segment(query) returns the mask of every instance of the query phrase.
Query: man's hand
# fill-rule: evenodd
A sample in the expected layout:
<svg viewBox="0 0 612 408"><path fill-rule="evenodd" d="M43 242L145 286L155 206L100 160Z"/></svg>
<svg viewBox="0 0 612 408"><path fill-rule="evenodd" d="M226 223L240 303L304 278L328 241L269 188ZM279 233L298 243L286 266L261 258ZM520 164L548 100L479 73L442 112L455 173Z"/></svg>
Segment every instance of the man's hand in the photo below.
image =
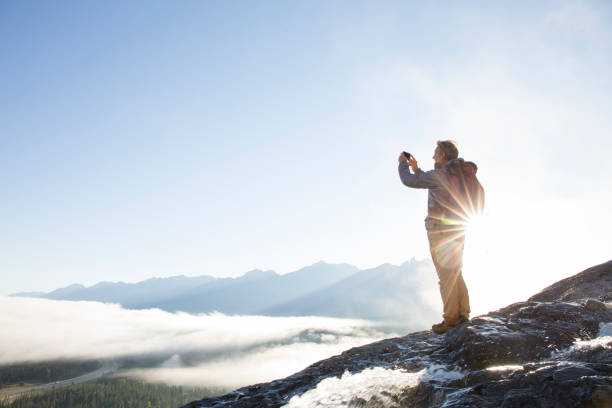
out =
<svg viewBox="0 0 612 408"><path fill-rule="evenodd" d="M408 161L409 164L412 170L415 174L418 169L418 164L416 159L411 155L410 159ZM402 155L403 157L403 154Z"/></svg>
<svg viewBox="0 0 612 408"><path fill-rule="evenodd" d="M399 154L398 162L403 162L408 161L403 152Z"/></svg>

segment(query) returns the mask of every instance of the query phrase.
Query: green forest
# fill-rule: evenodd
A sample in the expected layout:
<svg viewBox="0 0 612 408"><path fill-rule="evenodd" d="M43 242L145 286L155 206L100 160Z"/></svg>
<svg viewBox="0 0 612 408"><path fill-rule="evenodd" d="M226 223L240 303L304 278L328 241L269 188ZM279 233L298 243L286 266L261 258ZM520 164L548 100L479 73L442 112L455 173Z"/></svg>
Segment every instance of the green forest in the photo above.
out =
<svg viewBox="0 0 612 408"><path fill-rule="evenodd" d="M122 378L104 379L93 382L65 387L42 393L37 393L20 397L11 402L0 402L0 408L39 408L43 407L52 408L144 408L176 408L189 402L228 391L226 390L207 388L191 388L154 384Z"/></svg>
<svg viewBox="0 0 612 408"><path fill-rule="evenodd" d="M56 361L33 363L27 363L6 365L0 366L0 388L11 385L16 385L24 383L45 383L73 378L96 370L102 366L101 362L97 360L81 361L76 361L67 360L63 361Z"/></svg>

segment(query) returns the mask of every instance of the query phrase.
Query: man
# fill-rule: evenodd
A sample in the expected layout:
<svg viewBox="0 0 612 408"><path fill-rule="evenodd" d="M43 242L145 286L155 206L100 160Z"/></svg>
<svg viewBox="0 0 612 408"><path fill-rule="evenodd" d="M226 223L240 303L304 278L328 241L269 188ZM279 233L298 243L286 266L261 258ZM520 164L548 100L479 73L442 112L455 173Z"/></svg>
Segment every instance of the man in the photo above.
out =
<svg viewBox="0 0 612 408"><path fill-rule="evenodd" d="M417 161L411 154L408 158L403 152L399 157L399 173L402 183L408 187L428 189L428 215L425 220L425 224L429 241L431 256L438 275L441 296L443 303L443 322L432 325L432 330L438 334L446 332L461 323L468 321L470 312L468 291L462 275L462 261L465 237L463 217L457 195L453 190L449 181L449 165L459 163L464 166L463 159L458 159L458 150L456 145L452 140L438 141L433 157L435 169L425 172L418 167Z"/></svg>

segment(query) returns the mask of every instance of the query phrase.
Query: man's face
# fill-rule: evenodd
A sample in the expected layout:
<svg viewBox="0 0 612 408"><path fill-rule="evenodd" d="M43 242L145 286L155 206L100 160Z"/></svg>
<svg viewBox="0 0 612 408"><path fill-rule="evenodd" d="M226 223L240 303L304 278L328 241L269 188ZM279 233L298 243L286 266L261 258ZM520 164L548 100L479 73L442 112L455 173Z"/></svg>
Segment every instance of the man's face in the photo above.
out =
<svg viewBox="0 0 612 408"><path fill-rule="evenodd" d="M444 164L445 162L445 154L441 152L441 151L439 147L436 147L433 157L435 166L440 166Z"/></svg>

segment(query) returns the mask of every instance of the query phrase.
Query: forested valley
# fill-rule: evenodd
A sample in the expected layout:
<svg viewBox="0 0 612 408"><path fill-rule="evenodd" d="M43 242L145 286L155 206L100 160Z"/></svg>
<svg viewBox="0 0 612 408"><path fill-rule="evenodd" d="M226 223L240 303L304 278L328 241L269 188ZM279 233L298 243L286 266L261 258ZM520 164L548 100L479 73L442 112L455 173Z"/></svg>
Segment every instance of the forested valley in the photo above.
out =
<svg viewBox="0 0 612 408"><path fill-rule="evenodd" d="M0 366L0 388L12 385L22 385L25 383L35 384L52 382L76 377L98 369L102 366L101 362L97 360L77 361L67 360L54 361L5 365Z"/></svg>
<svg viewBox="0 0 612 408"><path fill-rule="evenodd" d="M89 382L59 387L56 382L81 376L101 368L103 363L97 360L78 361L74 360L58 360L54 361L0 365L0 408L24 408L29 407L44 408L142 408L175 408L191 401L214 395L222 394L231 390L221 388L185 387L148 383L144 381L113 375L109 375ZM164 358L157 356L135 358L125 358L116 360L121 369L157 366ZM27 389L34 385L50 384L54 388L47 391L27 391L18 396L10 394L21 389Z"/></svg>
<svg viewBox="0 0 612 408"><path fill-rule="evenodd" d="M12 402L0 402L0 408L39 408L43 407L54 408L175 408L197 399L222 393L226 390L207 388L192 388L154 384L123 378L100 379L94 382L64 387L42 393L36 393L19 397Z"/></svg>

